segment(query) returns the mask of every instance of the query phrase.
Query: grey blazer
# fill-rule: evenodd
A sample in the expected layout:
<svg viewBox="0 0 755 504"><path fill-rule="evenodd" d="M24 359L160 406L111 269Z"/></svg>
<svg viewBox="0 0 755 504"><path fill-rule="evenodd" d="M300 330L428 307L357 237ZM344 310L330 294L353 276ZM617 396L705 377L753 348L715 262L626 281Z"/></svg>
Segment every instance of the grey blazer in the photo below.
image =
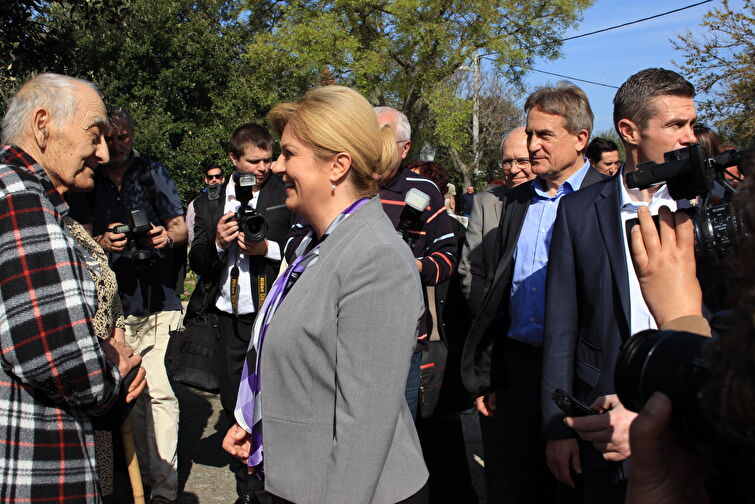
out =
<svg viewBox="0 0 755 504"><path fill-rule="evenodd" d="M424 305L417 267L408 247L400 239L384 212L376 197L347 219L323 242L317 262L309 266L281 304L270 325L261 354L261 375L266 489L277 496L301 504L393 504L415 494L429 478L415 428L403 393Z"/></svg>
<svg viewBox="0 0 755 504"><path fill-rule="evenodd" d="M498 243L497 234L502 206L503 196L508 189L504 186L497 186L480 193L474 198L472 211L470 216L458 269L461 281L462 292L469 306L473 317L477 314L482 302L483 297L493 278L498 259L496 251Z"/></svg>

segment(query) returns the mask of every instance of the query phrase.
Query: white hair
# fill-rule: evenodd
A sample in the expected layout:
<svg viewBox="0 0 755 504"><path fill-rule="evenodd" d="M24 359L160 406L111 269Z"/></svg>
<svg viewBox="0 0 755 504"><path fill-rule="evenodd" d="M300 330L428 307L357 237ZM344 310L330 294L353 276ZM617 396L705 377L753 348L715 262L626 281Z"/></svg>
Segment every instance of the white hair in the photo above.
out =
<svg viewBox="0 0 755 504"><path fill-rule="evenodd" d="M388 113L394 113L396 118L394 124L400 141L407 141L411 140L411 126L406 116L400 111L392 107L384 106L376 106L374 109L377 116L379 117L383 114Z"/></svg>
<svg viewBox="0 0 755 504"><path fill-rule="evenodd" d="M24 133L29 118L35 108L44 107L50 112L53 121L58 127L72 119L76 111L78 101L75 91L78 84L83 84L90 87L99 94L97 88L90 82L68 76L51 73L42 73L28 80L9 101L7 110L2 122L2 134L0 141L4 144L18 143Z"/></svg>

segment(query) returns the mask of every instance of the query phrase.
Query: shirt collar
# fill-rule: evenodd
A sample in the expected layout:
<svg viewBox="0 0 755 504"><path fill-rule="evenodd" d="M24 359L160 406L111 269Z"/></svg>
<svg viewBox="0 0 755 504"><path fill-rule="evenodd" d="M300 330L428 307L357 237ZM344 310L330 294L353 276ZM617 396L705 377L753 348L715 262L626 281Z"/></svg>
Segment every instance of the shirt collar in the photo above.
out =
<svg viewBox="0 0 755 504"><path fill-rule="evenodd" d="M620 208L624 209L637 211L638 207L645 206L653 207L657 201L667 201L671 199L667 184L663 184L659 188L653 195L650 203L645 202L640 200L640 189L627 189L624 174L625 164L622 164L618 176L620 181L619 186Z"/></svg>
<svg viewBox="0 0 755 504"><path fill-rule="evenodd" d="M403 193L406 181L406 176L404 172L409 170L404 165L403 162L399 167L396 173L391 180L386 183L380 190L387 190L393 192L399 193Z"/></svg>
<svg viewBox="0 0 755 504"><path fill-rule="evenodd" d="M540 199L545 199L549 200L553 199L557 199L564 195L572 193L580 188L589 169L590 165L589 161L585 160L583 166L570 176L559 188L555 196L550 196L547 192L548 190L543 179L539 177L535 178L532 186L534 193L533 197Z"/></svg>
<svg viewBox="0 0 755 504"><path fill-rule="evenodd" d="M40 183L47 197L53 205L56 211L64 218L69 212L69 207L58 190L54 186L46 173L39 163L21 148L14 145L4 145L0 151L0 164L11 165L34 176Z"/></svg>

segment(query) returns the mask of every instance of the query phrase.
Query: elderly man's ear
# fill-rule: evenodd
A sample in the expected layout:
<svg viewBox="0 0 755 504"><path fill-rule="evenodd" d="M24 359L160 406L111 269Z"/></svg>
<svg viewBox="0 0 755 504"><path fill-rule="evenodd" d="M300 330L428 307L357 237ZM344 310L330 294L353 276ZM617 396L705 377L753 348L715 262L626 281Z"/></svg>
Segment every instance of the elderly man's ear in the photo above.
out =
<svg viewBox="0 0 755 504"><path fill-rule="evenodd" d="M33 125L32 125L34 137L37 144L40 149L45 149L49 135L50 117L48 111L44 109L37 109L33 115Z"/></svg>

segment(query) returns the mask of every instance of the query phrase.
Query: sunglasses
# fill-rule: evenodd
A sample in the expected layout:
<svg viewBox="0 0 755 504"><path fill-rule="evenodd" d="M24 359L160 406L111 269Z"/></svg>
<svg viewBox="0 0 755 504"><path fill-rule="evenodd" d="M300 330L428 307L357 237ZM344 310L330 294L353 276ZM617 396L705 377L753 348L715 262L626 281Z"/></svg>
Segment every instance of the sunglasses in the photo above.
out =
<svg viewBox="0 0 755 504"><path fill-rule="evenodd" d="M206 175L206 178L209 180L213 180L215 179L220 180L223 178L223 174L212 174L210 175Z"/></svg>

